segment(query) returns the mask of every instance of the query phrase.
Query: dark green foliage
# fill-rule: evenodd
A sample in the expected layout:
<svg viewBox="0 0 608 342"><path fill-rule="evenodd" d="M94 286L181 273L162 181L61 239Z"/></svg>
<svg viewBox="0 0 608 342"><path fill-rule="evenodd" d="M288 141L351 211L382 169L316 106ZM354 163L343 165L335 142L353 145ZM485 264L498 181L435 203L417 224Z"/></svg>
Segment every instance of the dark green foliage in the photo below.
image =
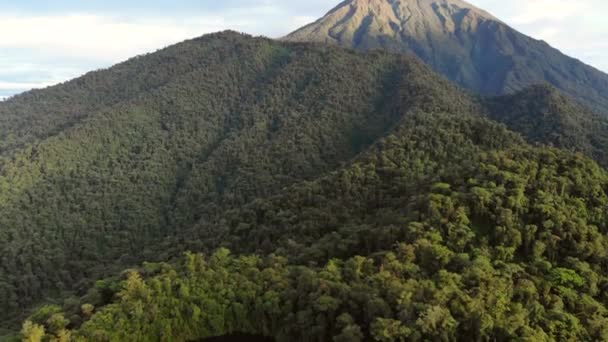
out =
<svg viewBox="0 0 608 342"><path fill-rule="evenodd" d="M584 153L594 158L604 166L608 166L608 158L606 152L608 148L608 119L592 112L574 102L549 85L542 85L532 87L512 95L482 100L488 108L487 113L490 118L504 123L512 130L520 133L528 138L532 143L550 144L554 146Z"/></svg>
<svg viewBox="0 0 608 342"><path fill-rule="evenodd" d="M212 337L199 341L202 342L272 342L275 341L271 338L264 337L259 335L233 334L230 334L232 335L228 335Z"/></svg>
<svg viewBox="0 0 608 342"><path fill-rule="evenodd" d="M93 315L67 311L61 316L47 307L30 317L31 323L52 330L48 317L74 316L75 328L69 332L75 340L192 340L225 334L242 333L271 336L278 341L454 341L498 341L605 340L608 336L606 297L602 290L608 283L608 274L603 266L608 262L608 193L608 173L585 157L554 149L531 147L503 127L482 119L442 114L418 113L407 118L387 136L347 166L316 181L297 184L272 197L226 213L215 222L202 223L191 232L191 248L204 249L223 244L242 255L252 252L269 257L247 256L231 257L227 249L220 249L209 258L188 252L178 263L145 264L141 269L124 271L122 279L101 282L80 300L96 310ZM115 295L109 304L103 293L110 288Z"/></svg>
<svg viewBox="0 0 608 342"><path fill-rule="evenodd" d="M96 71L69 82L42 90L35 90L14 97L7 101L0 103L0 153L6 154L25 145L56 135L80 123L90 117L107 111L111 108L123 108L130 105L135 100L143 98L177 80L187 78L192 72L201 68L213 68L219 57L214 51L217 45L212 39L206 38L206 45L196 41L191 41L141 57L137 57L106 70Z"/></svg>
<svg viewBox="0 0 608 342"><path fill-rule="evenodd" d="M134 340L193 340L234 333L270 336L279 340L376 341L473 339L506 341L514 338L572 340L602 339L606 337L607 232L608 176L597 164L581 155L542 146L533 147L504 126L485 119L504 98L482 103L448 83L411 58L378 52L362 54L337 48L275 42L228 32L207 36L131 61L145 84L146 74L165 73L157 64L159 56L180 55L175 68L187 64L193 69L168 76L163 84L98 110L86 111L59 133L23 133L24 141L7 145L0 170L0 319L8 325L31 313L22 335L37 336L44 330L49 339ZM601 147L584 140L560 140L526 126L526 119L503 120L533 141L549 142L595 156ZM175 263L186 250L209 253L227 246L237 257L222 249L209 258L190 253ZM101 279L146 260L152 263L114 278ZM548 107L523 98L512 110ZM111 78L117 68L96 75ZM57 87L39 94L52 97ZM572 126L560 124L565 136Z"/></svg>
<svg viewBox="0 0 608 342"><path fill-rule="evenodd" d="M465 111L473 106L471 100L416 62L404 57L386 54L363 55L334 48L311 48L304 44L283 44L266 39L256 39L229 32L200 38L126 63L141 72L126 83L151 83L144 74L166 73L158 64L174 54L177 59L167 62L166 68L189 66L189 71L170 74L162 85L139 93L128 100L98 111L91 111L62 132L7 154L0 168L0 319L10 318L44 296L61 296L85 289L98 277L143 260L165 260L173 255L170 248L159 248L165 237L175 237L176 241L189 240L189 228L196 222L228 208L235 208L303 179L313 179L351 159L391 129L403 117L413 110ZM97 74L107 84L125 65ZM54 123L65 119L53 112L44 115ZM18 104L21 98L7 101L6 108ZM52 98L57 87L41 93ZM87 76L67 84L73 86L87 80Z"/></svg>

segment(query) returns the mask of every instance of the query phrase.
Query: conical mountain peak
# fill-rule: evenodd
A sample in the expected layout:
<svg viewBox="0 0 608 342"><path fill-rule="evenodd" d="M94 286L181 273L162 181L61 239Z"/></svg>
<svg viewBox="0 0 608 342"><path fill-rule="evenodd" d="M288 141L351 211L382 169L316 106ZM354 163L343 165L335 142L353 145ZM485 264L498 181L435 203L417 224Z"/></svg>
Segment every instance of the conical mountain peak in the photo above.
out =
<svg viewBox="0 0 608 342"><path fill-rule="evenodd" d="M304 41L311 40L330 42L341 42L348 41L355 45L361 45L366 36L382 36L384 40L395 39L400 40L402 36L424 37L429 32L453 33L460 29L473 30L477 27L480 20L486 20L499 21L494 16L461 0L349 0L341 3L320 20L289 35L287 40Z"/></svg>
<svg viewBox="0 0 608 342"><path fill-rule="evenodd" d="M464 87L486 95L499 95L512 93L532 85L546 82L599 112L608 115L608 75L563 54L545 43L522 34L487 12L461 0L349 0L341 3L322 18L290 34L283 39L302 42L309 41L328 43L361 50L380 49L414 54L442 74Z"/></svg>
<svg viewBox="0 0 608 342"><path fill-rule="evenodd" d="M379 10L377 14L390 16L390 12L387 12L388 9L392 9L393 13L398 17L404 14L410 15L429 14L428 9L432 9L435 15L441 15L457 13L466 14L470 14L491 19L498 20L490 14L464 1L458 0L347 0L338 5L336 9L346 6L365 9L375 10Z"/></svg>

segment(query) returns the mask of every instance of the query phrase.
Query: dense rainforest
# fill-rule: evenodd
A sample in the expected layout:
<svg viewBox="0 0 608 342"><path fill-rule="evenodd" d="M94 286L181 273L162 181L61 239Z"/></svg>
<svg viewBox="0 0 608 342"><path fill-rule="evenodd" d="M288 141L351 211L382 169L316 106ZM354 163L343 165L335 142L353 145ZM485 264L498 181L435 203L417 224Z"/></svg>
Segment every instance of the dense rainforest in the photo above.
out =
<svg viewBox="0 0 608 342"><path fill-rule="evenodd" d="M174 263L146 263L119 276L100 281L79 299L64 305L44 305L23 326L23 337L43 334L52 339L107 341L188 341L234 333L270 336L277 341L415 341L433 340L502 341L604 340L608 339L607 297L608 275L603 266L607 261L608 173L583 156L548 148L533 148L502 127L482 119L469 119L447 114L416 113L402 122L401 126L347 166L316 180L297 183L274 196L231 211L215 222L203 223L190 233L191 248L203 249L207 246L224 246L208 257L188 252Z"/></svg>
<svg viewBox="0 0 608 342"><path fill-rule="evenodd" d="M575 104L547 85L501 98L480 98L462 91L411 57L377 51L366 54L324 45L278 42L225 31L191 40L51 88L21 95L1 103L0 218L0 320L7 334L23 323L21 336L35 340L173 340L195 341L219 335L244 333L271 337L278 341L449 340L474 336L476 340L509 340L521 335L532 340L606 339L606 256L607 174L604 170L608 128L606 120Z"/></svg>

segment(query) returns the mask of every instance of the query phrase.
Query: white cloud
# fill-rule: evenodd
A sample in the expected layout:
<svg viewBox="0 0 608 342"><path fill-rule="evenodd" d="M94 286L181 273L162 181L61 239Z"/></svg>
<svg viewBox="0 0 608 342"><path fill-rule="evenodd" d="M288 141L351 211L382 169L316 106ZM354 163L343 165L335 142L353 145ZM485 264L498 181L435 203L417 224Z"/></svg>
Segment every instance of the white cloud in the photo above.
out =
<svg viewBox="0 0 608 342"><path fill-rule="evenodd" d="M543 20L552 20L561 21L589 10L591 6L590 1L572 0L536 0L532 1L515 1L521 4L518 9L518 14L511 18L511 22L515 24L528 24Z"/></svg>
<svg viewBox="0 0 608 342"><path fill-rule="evenodd" d="M293 23L294 30L301 27L305 25L307 25L313 22L319 18L311 16L295 16L292 21ZM290 31L286 32L287 33Z"/></svg>
<svg viewBox="0 0 608 342"><path fill-rule="evenodd" d="M89 14L80 14L37 16L9 15L0 15L0 32L12 32L0 36L0 90L12 92L44 87L76 77L90 70L108 66L137 55L154 51L171 44L208 33L230 28L239 30L247 26L247 22L236 20L228 20L220 16L197 16L179 19L153 18L135 19Z"/></svg>
<svg viewBox="0 0 608 342"><path fill-rule="evenodd" d="M278 7L266 3L249 9L233 9L227 12L208 15L194 14L190 16L164 17L159 16L138 18L86 13L76 13L61 15L42 15L0 14L0 32L11 32L0 36L0 83L0 90L23 90L43 87L75 77L91 69L106 67L139 54L147 53L181 41L208 33L229 29L251 33L272 36L280 36L315 19L311 16L297 15L291 16ZM37 81L23 81L24 76Z"/></svg>
<svg viewBox="0 0 608 342"><path fill-rule="evenodd" d="M204 33L220 30L230 25L221 17L199 17L186 20L150 19L132 21L120 18L86 14L73 14L61 16L36 16L32 17L16 16L0 16L0 32L11 32L11 35L0 35L0 49L31 49L36 48L41 53L47 55L64 55L73 58L87 58L106 61L114 61L159 48L171 43L197 36ZM239 27L238 23L229 24Z"/></svg>
<svg viewBox="0 0 608 342"><path fill-rule="evenodd" d="M47 55L60 55L76 58L80 57L114 62L142 53L152 51L170 44L212 32L230 29L271 36L279 36L314 20L313 16L286 13L280 8L266 3L253 8L232 10L226 13L209 15L193 15L189 17L151 17L140 19L126 17L81 13L61 15L32 16L4 14L0 16L0 32L12 32L0 36L0 49L36 49L41 53Z"/></svg>
<svg viewBox="0 0 608 342"><path fill-rule="evenodd" d="M0 81L0 90L24 90L36 88L40 88L52 85L53 84L57 82L35 82L31 83L9 82L4 82Z"/></svg>

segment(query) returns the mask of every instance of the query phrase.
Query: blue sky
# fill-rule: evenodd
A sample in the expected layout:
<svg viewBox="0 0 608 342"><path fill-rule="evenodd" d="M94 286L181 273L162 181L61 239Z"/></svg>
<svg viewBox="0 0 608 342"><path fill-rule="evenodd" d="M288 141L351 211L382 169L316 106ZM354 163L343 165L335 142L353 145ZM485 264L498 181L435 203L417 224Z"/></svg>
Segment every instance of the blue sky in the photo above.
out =
<svg viewBox="0 0 608 342"><path fill-rule="evenodd" d="M70 79L90 70L106 67L138 54L146 53L183 40L219 30L232 29L258 35L279 37L321 16L337 4L338 0L106 0L0 0L0 93L0 98L36 87L43 87ZM474 5L485 9L519 30L536 38L545 40L562 51L602 70L608 71L608 21L604 18L608 10L608 0L470 0Z"/></svg>

